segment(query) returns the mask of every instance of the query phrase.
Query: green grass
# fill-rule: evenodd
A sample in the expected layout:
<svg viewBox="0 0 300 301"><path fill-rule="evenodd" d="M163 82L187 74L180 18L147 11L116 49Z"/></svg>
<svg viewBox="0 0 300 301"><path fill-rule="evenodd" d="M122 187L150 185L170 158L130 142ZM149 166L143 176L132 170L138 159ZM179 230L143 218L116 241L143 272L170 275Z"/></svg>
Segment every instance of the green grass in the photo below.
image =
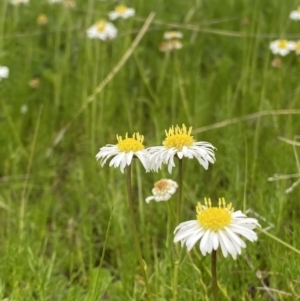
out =
<svg viewBox="0 0 300 301"><path fill-rule="evenodd" d="M33 0L26 6L14 7L4 0L0 4L0 64L10 68L10 77L0 82L0 222L0 300L49 300L92 301L147 300L142 275L135 252L126 196L126 176L116 169L100 166L94 157L101 146L117 143L115 136L138 131L145 136L145 146L160 145L164 137L164 130L175 124L193 126L195 139L211 142L216 148L216 163L206 171L194 160L184 160L183 210L182 221L195 219L195 205L205 197L224 197L238 209L252 209L275 226L267 234L258 231L259 240L255 243L247 242L247 247L237 259L218 257L218 278L221 291L219 300L298 300L300 296L300 254L294 249L300 249L300 185L288 194L284 193L297 179L268 182L268 178L274 174L299 174L299 148L278 139L278 135L292 140L299 134L300 122L299 114L279 114L271 113L209 130L200 130L205 126L263 111L299 109L299 58L292 53L282 59L282 67L277 69L270 66L274 57L269 50L269 41L299 32L299 23L288 19L288 13L300 4L293 0L280 1L268 0L229 0L224 2L203 0L174 1L156 0L127 2L128 6L136 8L137 17L113 22L119 30L118 38L110 42L87 39L85 30L115 7L116 1L77 0L76 9L65 9L62 4L50 5L44 0ZM168 213L167 202L145 204L144 199L149 196L154 182L165 176L177 180L177 167L170 176L165 166L160 173L145 173L141 165L133 163L133 193L140 241L154 301L172 300L173 291L174 257L179 259L178 301L212 300L210 268L210 256L203 257L196 246L190 253L179 247L177 256L172 245L174 225ZM156 16L130 57L99 93L93 93L122 58L151 12ZM183 49L165 55L158 50L164 31L177 27L184 33ZM37 15L47 13L50 22L43 27L36 24ZM37 76L41 85L35 90L28 83ZM59 143L53 144L59 132L69 124ZM26 103L29 112L22 114L20 109ZM263 228L268 226L263 220L259 220ZM86 104L91 94L94 100ZM174 196L170 201L174 206L176 201ZM284 245L277 238L289 245Z"/></svg>

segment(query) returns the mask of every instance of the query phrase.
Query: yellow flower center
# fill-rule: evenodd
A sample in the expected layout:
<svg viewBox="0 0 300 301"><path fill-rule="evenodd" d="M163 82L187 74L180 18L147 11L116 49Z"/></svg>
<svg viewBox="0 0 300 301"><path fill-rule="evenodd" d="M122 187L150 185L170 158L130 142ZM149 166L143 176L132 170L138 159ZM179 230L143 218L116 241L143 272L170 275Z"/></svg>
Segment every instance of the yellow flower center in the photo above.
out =
<svg viewBox="0 0 300 301"><path fill-rule="evenodd" d="M41 25L48 23L46 22L48 22L48 18L47 15L43 14L41 14L38 16L37 23Z"/></svg>
<svg viewBox="0 0 300 301"><path fill-rule="evenodd" d="M278 48L283 49L287 48L287 40L279 40L278 44Z"/></svg>
<svg viewBox="0 0 300 301"><path fill-rule="evenodd" d="M295 46L295 51L300 51L300 42L297 42Z"/></svg>
<svg viewBox="0 0 300 301"><path fill-rule="evenodd" d="M123 5L120 5L115 7L115 11L120 14L124 14L126 12L127 8L127 7Z"/></svg>
<svg viewBox="0 0 300 301"><path fill-rule="evenodd" d="M181 151L184 146L191 146L195 141L191 135L192 130L192 126L187 130L186 126L183 124L181 129L177 124L175 128L173 126L169 128L169 131L165 131L166 135L167 136L163 142L163 145L168 148L172 148L174 147Z"/></svg>
<svg viewBox="0 0 300 301"><path fill-rule="evenodd" d="M204 228L208 230L217 231L227 226L231 223L232 217L231 215L234 210L231 203L230 202L227 206L224 198L220 198L222 199L219 199L219 206L217 207L211 207L211 200L209 199L205 199L205 204L206 208L203 208L200 202L197 203L196 210L197 214L196 216L198 221L201 225Z"/></svg>
<svg viewBox="0 0 300 301"><path fill-rule="evenodd" d="M167 190L168 188L169 190L169 184L167 180L163 179L159 181L157 181L154 185L154 187L159 191L163 192Z"/></svg>
<svg viewBox="0 0 300 301"><path fill-rule="evenodd" d="M144 136L139 134L138 132L132 135L132 138L129 138L127 132L123 141L122 137L117 135L117 139L118 143L117 146L120 151L125 152L136 152L140 150L144 149L144 145L142 144L144 139Z"/></svg>
<svg viewBox="0 0 300 301"><path fill-rule="evenodd" d="M106 24L105 20L100 20L96 23L97 29L98 32L102 32L105 31L106 25Z"/></svg>
<svg viewBox="0 0 300 301"><path fill-rule="evenodd" d="M300 12L300 6L298 6L297 9L298 12Z"/></svg>

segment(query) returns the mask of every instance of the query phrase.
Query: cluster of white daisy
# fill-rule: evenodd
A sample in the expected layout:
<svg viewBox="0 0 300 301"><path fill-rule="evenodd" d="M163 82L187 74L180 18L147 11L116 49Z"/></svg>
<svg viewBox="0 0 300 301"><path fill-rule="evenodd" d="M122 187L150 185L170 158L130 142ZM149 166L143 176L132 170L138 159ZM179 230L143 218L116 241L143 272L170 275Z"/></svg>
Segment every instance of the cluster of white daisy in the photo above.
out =
<svg viewBox="0 0 300 301"><path fill-rule="evenodd" d="M300 55L300 40L296 41L289 41L285 39L278 39L276 40L271 42L269 47L273 54L281 56L285 56L291 52L294 51L296 55ZM298 21L300 20L300 6L298 6L297 10L294 10L290 12L289 18L293 20ZM271 64L275 67L279 67L281 65L281 61L276 61L273 64L274 60Z"/></svg>
<svg viewBox="0 0 300 301"><path fill-rule="evenodd" d="M138 133L134 133L131 138L126 134L124 139L117 135L117 144L110 144L101 148L96 157L100 162L102 167L110 158L109 166L117 168L118 166L123 174L127 166L132 165L132 158L138 158L148 173L150 171L158 172L165 163L170 174L175 166L175 159L181 160L185 158L191 159L195 158L202 167L207 170L210 164L214 164L216 160L214 152L215 147L210 143L205 141L196 141L192 135L192 127L187 128L183 123L182 127L174 126L165 131L166 136L161 145L145 148L143 144L144 136ZM179 224L174 231L174 243L181 241L182 247L184 244L189 252L200 239L199 247L201 252L204 256L220 247L225 258L230 253L235 260L238 253L241 254L241 249L246 246L240 235L251 241L257 240L257 236L253 229L259 225L257 220L253 218L248 218L240 211L234 211L231 203L227 204L223 198L221 198L217 207L213 207L210 199L205 199L204 205L198 204L196 207L196 220L187 221ZM152 199L158 202L169 200L178 188L178 184L174 181L169 179L163 179L155 183L152 193L153 195L146 198L148 204Z"/></svg>
<svg viewBox="0 0 300 301"><path fill-rule="evenodd" d="M163 52L167 52L175 50L181 49L183 45L182 44L180 40L181 38L182 40L183 35L181 32L177 31L168 31L164 33L164 41L160 43L159 49Z"/></svg>
<svg viewBox="0 0 300 301"><path fill-rule="evenodd" d="M104 19L102 19L98 21L87 30L87 36L92 39L100 39L104 41L114 39L117 35L117 28L110 22L108 22ZM135 9L133 8L129 8L123 5L119 5L115 7L115 10L108 13L108 16L111 21L113 21L119 18L126 19L135 15Z"/></svg>

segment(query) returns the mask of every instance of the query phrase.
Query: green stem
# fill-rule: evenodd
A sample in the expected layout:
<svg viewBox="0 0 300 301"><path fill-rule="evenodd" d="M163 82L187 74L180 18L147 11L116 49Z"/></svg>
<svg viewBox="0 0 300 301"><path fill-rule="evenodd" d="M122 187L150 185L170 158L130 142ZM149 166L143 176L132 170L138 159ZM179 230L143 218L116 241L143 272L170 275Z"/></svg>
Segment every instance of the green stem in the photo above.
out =
<svg viewBox="0 0 300 301"><path fill-rule="evenodd" d="M132 197L131 180L131 165L130 165L128 166L127 167L127 191L129 208L130 214L131 226L133 234L136 251L137 256L139 261L140 267L142 271L148 297L148 301L153 301L148 280L146 272L146 264L144 260L143 259L139 242L138 234L136 225L135 221L134 210L134 206Z"/></svg>
<svg viewBox="0 0 300 301"><path fill-rule="evenodd" d="M183 160L178 158L178 178L177 203L176 222L176 226L179 224L180 220L181 213L182 193L183 173ZM173 299L171 300L175 301L177 300L178 290L178 270L179 266L178 251L178 247L177 245L175 246L174 244L173 253L174 270L173 279Z"/></svg>
<svg viewBox="0 0 300 301"><path fill-rule="evenodd" d="M178 180L177 201L177 212L176 221L176 225L178 225L180 221L181 211L182 196L182 192L183 174L183 160L178 158L179 163L178 166Z"/></svg>
<svg viewBox="0 0 300 301"><path fill-rule="evenodd" d="M174 269L173 286L173 297L172 301L177 301L178 291L178 273L179 265L178 250L178 246L174 244L173 245L173 257Z"/></svg>
<svg viewBox="0 0 300 301"><path fill-rule="evenodd" d="M218 290L217 275L216 264L217 258L217 254L216 250L213 250L212 253L211 267L212 283L213 290L214 300L217 301L219 300L218 295Z"/></svg>

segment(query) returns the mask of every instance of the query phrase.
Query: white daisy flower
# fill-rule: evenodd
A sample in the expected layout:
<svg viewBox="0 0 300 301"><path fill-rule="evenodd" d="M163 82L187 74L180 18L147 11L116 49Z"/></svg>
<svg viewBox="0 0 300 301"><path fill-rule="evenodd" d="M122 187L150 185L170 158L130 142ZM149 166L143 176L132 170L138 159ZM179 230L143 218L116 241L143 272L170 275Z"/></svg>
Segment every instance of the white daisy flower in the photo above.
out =
<svg viewBox="0 0 300 301"><path fill-rule="evenodd" d="M162 179L154 184L154 188L152 190L152 196L147 197L145 201L148 203L152 200L154 200L157 202L164 201L168 201L176 191L177 187L178 189L178 184L174 181L170 179Z"/></svg>
<svg viewBox="0 0 300 301"><path fill-rule="evenodd" d="M29 2L29 0L10 0L10 3L13 5L28 4Z"/></svg>
<svg viewBox="0 0 300 301"><path fill-rule="evenodd" d="M163 52L168 52L174 50L181 49L183 47L182 43L178 40L167 40L162 42L159 47L159 50Z"/></svg>
<svg viewBox="0 0 300 301"><path fill-rule="evenodd" d="M181 32L177 31L168 31L164 33L164 39L168 40L175 39L180 39L184 36L183 35Z"/></svg>
<svg viewBox="0 0 300 301"><path fill-rule="evenodd" d="M104 20L99 20L97 23L92 26L87 30L87 34L89 38L97 38L105 41L106 40L113 39L115 38L117 34L117 30L115 26L111 23Z"/></svg>
<svg viewBox="0 0 300 301"><path fill-rule="evenodd" d="M0 66L0 82L2 78L8 78L9 74L9 68L5 66Z"/></svg>
<svg viewBox="0 0 300 301"><path fill-rule="evenodd" d="M123 5L120 5L116 6L114 11L108 13L109 19L111 20L115 20L120 17L121 18L126 19L135 15L135 9L133 8L127 8L127 7Z"/></svg>
<svg viewBox="0 0 300 301"><path fill-rule="evenodd" d="M144 136L137 133L132 134L132 138L128 137L128 134L125 135L125 139L122 139L122 137L117 135L117 139L118 143L114 145L109 144L99 149L101 150L97 153L96 158L97 160L101 159L101 166L103 166L109 158L113 158L112 159L109 164L110 168L112 166L115 168L120 167L121 172L124 173L124 168L130 165L133 157L137 157L141 162L145 169L147 170L147 152L143 144Z"/></svg>
<svg viewBox="0 0 300 301"><path fill-rule="evenodd" d="M298 6L297 10L295 10L291 11L290 15L289 16L290 19L298 21L299 19L300 21L300 6Z"/></svg>
<svg viewBox="0 0 300 301"><path fill-rule="evenodd" d="M163 163L168 165L168 170L171 174L172 169L175 165L174 160L175 155L180 159L184 157L191 159L196 158L200 164L207 170L210 162L212 165L215 161L214 146L208 142L199 142L195 141L191 135L192 127L187 130L186 126L183 124L181 129L177 124L175 128L173 126L169 128L169 131L165 131L166 137L163 142L163 146L157 146L148 148L147 150L149 154L148 162L150 170L157 172L161 167Z"/></svg>
<svg viewBox="0 0 300 301"><path fill-rule="evenodd" d="M278 54L282 56L283 56L287 55L290 51L294 49L295 44L296 43L292 41L288 41L284 39L280 39L282 40L276 40L270 43L270 50L271 50L273 54Z"/></svg>
<svg viewBox="0 0 300 301"><path fill-rule="evenodd" d="M212 253L212 250L217 250L220 246L224 257L227 257L229 253L234 259L242 252L242 248L246 247L245 243L239 236L243 236L252 242L257 240L257 235L253 230L255 227L260 226L257 220L253 218L249 218L239 210L234 212L234 209L231 203L226 205L225 198L219 199L219 207L212 207L210 199L205 199L205 206L199 203L196 207L197 216L197 220L186 221L177 226L174 232L175 235L174 240L175 243L180 241L182 246L186 246L189 252L200 239L199 247L203 256Z"/></svg>

